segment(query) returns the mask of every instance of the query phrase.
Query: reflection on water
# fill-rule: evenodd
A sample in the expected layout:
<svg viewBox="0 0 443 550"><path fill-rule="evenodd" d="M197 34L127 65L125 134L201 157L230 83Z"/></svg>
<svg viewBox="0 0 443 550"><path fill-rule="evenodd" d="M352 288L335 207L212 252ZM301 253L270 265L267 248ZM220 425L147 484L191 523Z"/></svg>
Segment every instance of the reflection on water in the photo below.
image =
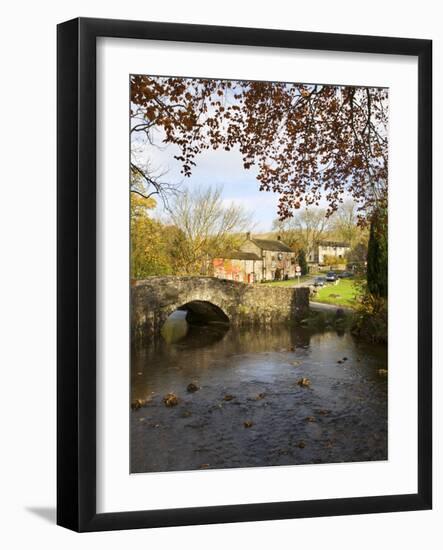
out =
<svg viewBox="0 0 443 550"><path fill-rule="evenodd" d="M161 335L165 341L169 344L175 343L184 337L188 333L189 325L186 320L187 311L176 310L176 311L172 313L164 324L161 330Z"/></svg>
<svg viewBox="0 0 443 550"><path fill-rule="evenodd" d="M386 368L386 349L356 343L348 333L325 332L314 333L306 329L280 325L266 328L233 328L219 323L203 326L187 325L185 312L177 312L163 332L163 337L146 348L134 350L132 360L132 399L147 400L146 406L132 412L131 443L131 472L186 470L203 467L216 468L372 460L387 459L387 380L377 372ZM176 393L180 404L173 408L165 407L161 398L168 392ZM302 377L310 378L310 388L302 388L295 383ZM197 382L200 390L191 394L185 390L190 382ZM254 424L246 430L243 424L248 419ZM230 401L223 400L226 395L234 396Z"/></svg>
<svg viewBox="0 0 443 550"><path fill-rule="evenodd" d="M187 348L206 346L221 339L230 328L228 323L215 322L205 325L201 325L189 324L186 320L189 311L183 311L177 310L168 317L161 330L161 335L164 341L168 344L177 344L187 335L185 344Z"/></svg>

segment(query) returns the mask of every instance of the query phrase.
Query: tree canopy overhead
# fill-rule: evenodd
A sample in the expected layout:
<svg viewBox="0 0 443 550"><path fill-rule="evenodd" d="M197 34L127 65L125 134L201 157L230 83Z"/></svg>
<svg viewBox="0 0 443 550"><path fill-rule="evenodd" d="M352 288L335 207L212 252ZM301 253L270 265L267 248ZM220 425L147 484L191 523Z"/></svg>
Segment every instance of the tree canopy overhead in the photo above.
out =
<svg viewBox="0 0 443 550"><path fill-rule="evenodd" d="M239 149L245 170L255 166L260 189L279 193L278 214L281 219L291 217L296 209L319 204L321 199L326 200L329 214L335 211L346 195L351 196L358 206L360 214L365 215L380 207L385 208L387 200L388 159L388 90L380 88L245 81L238 81L134 75L131 79L131 126L132 144L140 136L152 143L153 128L163 129L164 144L174 144L180 149L175 159L180 162L183 175L189 177L202 152L209 149ZM131 163L131 173L156 192L161 194L162 184L134 159Z"/></svg>

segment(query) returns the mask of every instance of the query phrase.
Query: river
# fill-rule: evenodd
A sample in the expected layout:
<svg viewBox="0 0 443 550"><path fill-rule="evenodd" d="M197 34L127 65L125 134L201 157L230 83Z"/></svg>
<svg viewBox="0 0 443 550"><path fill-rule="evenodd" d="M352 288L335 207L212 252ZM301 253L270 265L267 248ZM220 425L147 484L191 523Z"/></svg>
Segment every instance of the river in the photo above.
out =
<svg viewBox="0 0 443 550"><path fill-rule="evenodd" d="M224 325L192 326L184 318L185 312L178 312L166 328L164 336L145 348L134 350L132 354L131 386L132 402L143 399L143 406L131 411L131 472L181 471L208 468L223 468L380 460L387 460L387 378L383 370L387 368L386 348L356 342L350 334L333 331L318 332L298 327L277 325L266 328L230 328ZM179 403L172 407L165 406L163 399L167 393L175 393ZM194 383L199 391L187 392L189 383ZM310 380L308 385L296 384L303 378Z"/></svg>

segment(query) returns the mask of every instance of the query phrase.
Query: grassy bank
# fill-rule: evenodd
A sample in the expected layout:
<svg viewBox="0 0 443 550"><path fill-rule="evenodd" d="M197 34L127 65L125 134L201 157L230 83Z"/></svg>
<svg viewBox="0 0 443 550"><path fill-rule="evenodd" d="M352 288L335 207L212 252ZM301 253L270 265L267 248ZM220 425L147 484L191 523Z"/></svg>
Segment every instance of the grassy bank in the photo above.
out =
<svg viewBox="0 0 443 550"><path fill-rule="evenodd" d="M327 284L326 286L319 289L316 295L313 299L313 301L334 305L352 308L356 308L358 304L358 299L360 296L360 279L351 278L353 279L339 279L338 283Z"/></svg>

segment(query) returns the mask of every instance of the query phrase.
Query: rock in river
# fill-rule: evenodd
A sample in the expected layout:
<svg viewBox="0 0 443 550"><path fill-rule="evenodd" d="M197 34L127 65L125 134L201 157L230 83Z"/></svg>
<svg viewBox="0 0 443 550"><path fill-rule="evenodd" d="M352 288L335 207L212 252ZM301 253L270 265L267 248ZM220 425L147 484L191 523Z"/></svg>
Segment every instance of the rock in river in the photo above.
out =
<svg viewBox="0 0 443 550"><path fill-rule="evenodd" d="M178 400L177 396L173 393L167 393L163 399L163 403L168 407L173 407L177 405L178 404Z"/></svg>
<svg viewBox="0 0 443 550"><path fill-rule="evenodd" d="M223 398L224 401L229 401L233 400L235 396L234 396L230 394L226 394Z"/></svg>
<svg viewBox="0 0 443 550"><path fill-rule="evenodd" d="M297 382L298 385L302 387L309 387L311 383L309 379L310 378L302 377Z"/></svg>
<svg viewBox="0 0 443 550"><path fill-rule="evenodd" d="M137 399L131 403L131 406L132 410L136 410L146 405L146 403L145 401L140 399Z"/></svg>
<svg viewBox="0 0 443 550"><path fill-rule="evenodd" d="M196 383L192 382L188 384L187 389L187 390L189 393L193 393L199 390L200 388Z"/></svg>

